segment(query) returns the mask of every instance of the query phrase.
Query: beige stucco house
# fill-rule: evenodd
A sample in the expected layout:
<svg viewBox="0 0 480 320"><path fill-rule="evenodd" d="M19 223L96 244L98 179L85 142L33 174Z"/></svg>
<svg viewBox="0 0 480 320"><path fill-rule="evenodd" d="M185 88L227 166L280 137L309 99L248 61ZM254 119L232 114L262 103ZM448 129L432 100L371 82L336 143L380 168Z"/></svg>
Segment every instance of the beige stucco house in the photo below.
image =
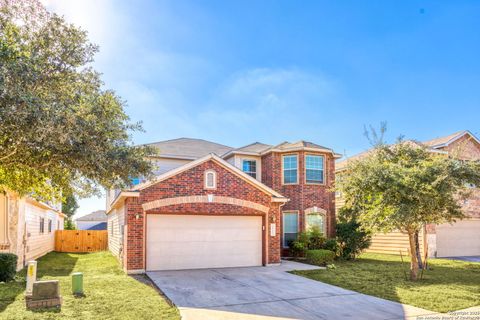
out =
<svg viewBox="0 0 480 320"><path fill-rule="evenodd" d="M16 254L18 256L17 271L25 266L27 261L34 260L49 252L54 250L55 236L55 230L62 230L63 228L65 215L62 213L59 205L44 203L29 197L19 197L14 192L0 192L0 252L7 252Z"/></svg>

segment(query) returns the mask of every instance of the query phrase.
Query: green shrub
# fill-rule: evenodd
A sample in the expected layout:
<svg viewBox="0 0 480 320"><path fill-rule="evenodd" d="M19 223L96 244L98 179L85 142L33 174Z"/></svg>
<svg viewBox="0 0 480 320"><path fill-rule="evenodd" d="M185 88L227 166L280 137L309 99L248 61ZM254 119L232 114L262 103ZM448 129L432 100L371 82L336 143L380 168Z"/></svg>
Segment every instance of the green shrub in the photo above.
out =
<svg viewBox="0 0 480 320"><path fill-rule="evenodd" d="M340 248L339 244L335 238L330 238L325 241L322 249L333 251L337 256L340 252Z"/></svg>
<svg viewBox="0 0 480 320"><path fill-rule="evenodd" d="M319 228L315 226L316 227L311 227L309 231L307 232L308 242L308 249L313 250L322 249L325 241L326 239L323 235Z"/></svg>
<svg viewBox="0 0 480 320"><path fill-rule="evenodd" d="M307 233L305 232L300 232L298 235L296 240L292 241L289 245L290 253L295 257L304 257L309 245L309 238Z"/></svg>
<svg viewBox="0 0 480 320"><path fill-rule="evenodd" d="M18 257L14 254L10 253L0 253L0 282L7 282L13 280L15 276L16 272L17 261Z"/></svg>
<svg viewBox="0 0 480 320"><path fill-rule="evenodd" d="M351 220L337 223L336 227L336 231L337 237L340 247L340 254L342 258L349 260L354 260L361 252L369 247L371 243L371 234L362 228L359 222L353 219Z"/></svg>
<svg viewBox="0 0 480 320"><path fill-rule="evenodd" d="M335 253L333 251L321 249L317 249L319 250L307 250L306 254L306 258L307 262L308 262L315 265L324 266L332 263L335 257Z"/></svg>
<svg viewBox="0 0 480 320"><path fill-rule="evenodd" d="M304 243L297 241L292 241L289 247L291 255L294 257L302 257L304 256L307 249L307 248Z"/></svg>

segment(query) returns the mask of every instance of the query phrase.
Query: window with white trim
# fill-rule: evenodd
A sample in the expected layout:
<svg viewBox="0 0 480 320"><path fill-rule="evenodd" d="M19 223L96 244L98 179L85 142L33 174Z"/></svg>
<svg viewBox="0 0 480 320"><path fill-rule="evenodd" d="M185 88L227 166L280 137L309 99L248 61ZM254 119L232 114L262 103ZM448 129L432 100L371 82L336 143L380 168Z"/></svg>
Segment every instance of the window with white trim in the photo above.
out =
<svg viewBox="0 0 480 320"><path fill-rule="evenodd" d="M284 248L288 248L290 246L291 242L297 239L298 233L298 212L283 212L283 246Z"/></svg>
<svg viewBox="0 0 480 320"><path fill-rule="evenodd" d="M324 156L320 155L305 155L305 165L306 183L324 183Z"/></svg>
<svg viewBox="0 0 480 320"><path fill-rule="evenodd" d="M242 170L247 174L256 179L257 177L257 165L256 167L257 162L254 160L243 160L242 163Z"/></svg>
<svg viewBox="0 0 480 320"><path fill-rule="evenodd" d="M318 228L325 236L326 231L325 226L325 216L323 213L315 212L314 213L310 213L306 215L306 229L309 230L313 227L314 228Z"/></svg>
<svg viewBox="0 0 480 320"><path fill-rule="evenodd" d="M4 193L0 193L0 244L8 244L9 241L8 236L8 209L7 199L6 195Z"/></svg>
<svg viewBox="0 0 480 320"><path fill-rule="evenodd" d="M208 170L206 171L205 172L204 180L204 185L205 189L215 189L216 187L216 172L212 170Z"/></svg>
<svg viewBox="0 0 480 320"><path fill-rule="evenodd" d="M284 155L282 159L283 163L282 165L283 169L283 184L294 184L298 183L298 158L296 154L294 155Z"/></svg>
<svg viewBox="0 0 480 320"><path fill-rule="evenodd" d="M42 234L44 233L45 220L44 218L40 218L39 229L39 233Z"/></svg>
<svg viewBox="0 0 480 320"><path fill-rule="evenodd" d="M51 233L52 231L52 220L50 219L48 219L48 233Z"/></svg>

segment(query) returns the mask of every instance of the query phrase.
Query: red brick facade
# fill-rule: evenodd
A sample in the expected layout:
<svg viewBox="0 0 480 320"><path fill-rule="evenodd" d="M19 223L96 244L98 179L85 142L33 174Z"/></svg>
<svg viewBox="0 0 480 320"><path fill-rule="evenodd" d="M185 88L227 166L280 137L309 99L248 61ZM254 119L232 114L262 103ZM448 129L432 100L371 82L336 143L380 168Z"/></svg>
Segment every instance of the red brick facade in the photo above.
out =
<svg viewBox="0 0 480 320"><path fill-rule="evenodd" d="M327 153L299 151L295 152L283 152L285 153L273 152L269 153L262 157L262 182L291 200L282 207L282 211L298 211L299 215L299 231L305 231L305 210L309 208L316 207L326 210L326 235L332 238L335 234L335 195L333 191L335 176L335 163L332 153ZM305 158L306 154L324 155L325 178L324 184L307 184L305 181ZM298 183L286 185L282 184L282 156L288 154L296 154L298 161ZM283 250L283 255L288 255L288 250Z"/></svg>
<svg viewBox="0 0 480 320"><path fill-rule="evenodd" d="M264 263L280 263L280 203L272 201L272 195L258 188L211 159L194 167L140 191L140 196L136 198L128 198L126 202L126 219L128 227L126 252L127 256L127 270L145 270L145 236L145 222L147 214L181 214L204 215L257 215L263 217L264 232L264 258ZM234 205L226 203L207 202L201 203L184 203L164 206L145 211L141 205L160 199L168 199L187 196L206 196L208 195L229 198L239 199L249 203L253 203L267 208L266 212L245 206ZM204 172L210 169L215 170L217 177L217 185L215 189L204 189ZM270 236L270 223L276 223L276 236Z"/></svg>
<svg viewBox="0 0 480 320"><path fill-rule="evenodd" d="M453 142L447 146L440 149L448 152L450 156L462 159L471 160L480 160L480 144L474 140L471 136L466 135ZM462 208L465 214L466 215L473 218L480 218L480 188L474 189L471 197L466 201L462 204Z"/></svg>

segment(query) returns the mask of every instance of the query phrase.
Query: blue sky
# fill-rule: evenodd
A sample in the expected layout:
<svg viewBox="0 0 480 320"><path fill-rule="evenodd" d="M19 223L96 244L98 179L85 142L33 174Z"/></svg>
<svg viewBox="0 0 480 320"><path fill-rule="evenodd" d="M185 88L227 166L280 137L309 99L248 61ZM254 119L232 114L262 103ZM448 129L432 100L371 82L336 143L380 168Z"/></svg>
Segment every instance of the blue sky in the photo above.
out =
<svg viewBox="0 0 480 320"><path fill-rule="evenodd" d="M389 141L402 134L409 138L424 140L466 129L480 133L480 1L474 1L181 1L45 0L47 7L87 30L92 41L101 46L94 67L102 72L107 87L112 88L128 102L126 111L134 121L142 121L146 132L133 134L134 143L144 143L180 137L202 138L233 146L240 146L256 141L273 144L285 141L307 140L333 148L339 153L352 155L369 147L363 135L363 126L387 121ZM87 199L82 201L78 216L104 207L104 199Z"/></svg>

